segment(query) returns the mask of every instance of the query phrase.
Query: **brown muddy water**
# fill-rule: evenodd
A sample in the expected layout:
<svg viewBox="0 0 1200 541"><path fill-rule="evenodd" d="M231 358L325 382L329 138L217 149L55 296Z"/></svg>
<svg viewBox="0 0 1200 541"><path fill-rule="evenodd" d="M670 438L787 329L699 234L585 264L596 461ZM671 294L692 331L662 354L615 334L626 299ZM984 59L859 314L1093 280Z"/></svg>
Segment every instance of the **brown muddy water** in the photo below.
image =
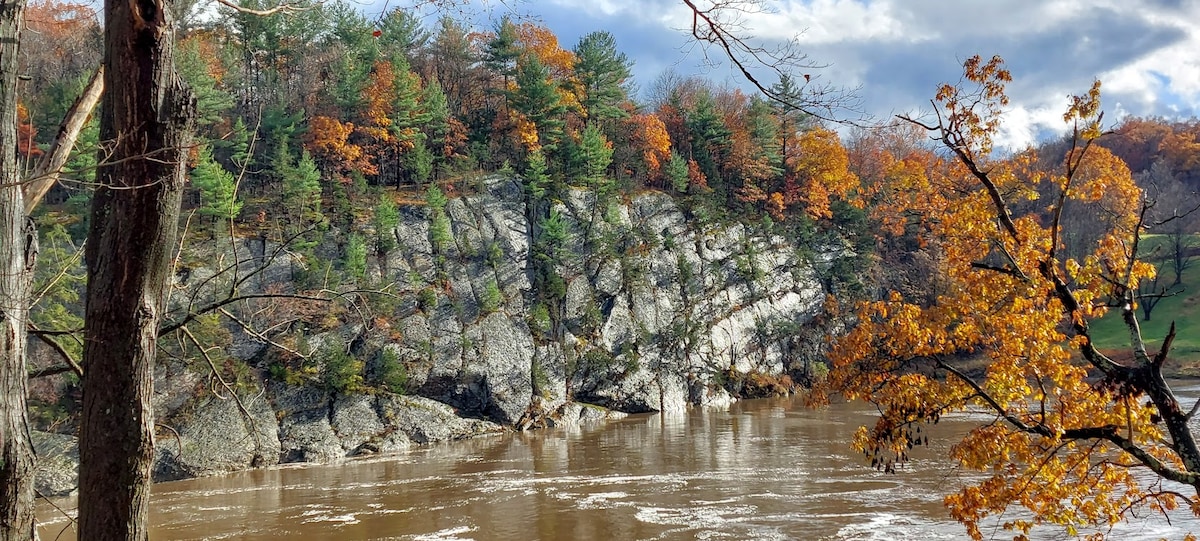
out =
<svg viewBox="0 0 1200 541"><path fill-rule="evenodd" d="M945 458L948 437L928 449L917 448L913 461L894 475L875 472L847 446L855 427L872 422L868 406L843 403L820 410L806 409L799 398L742 401L725 411L697 409L686 413L641 415L606 424L500 435L412 449L407 453L328 466L292 466L161 484L154 486L151 538L157 540L238 539L470 541L501 540L945 540L965 538L964 530L947 516L940 495L963 483L968 477ZM1123 525L1112 532L1114 539L1160 539L1198 528L1175 517L1174 526L1159 518ZM41 507L42 540L75 539L69 520L48 506ZM961 416L945 419L935 428L946 437L987 419ZM984 532L999 540L1013 536L995 527ZM1200 394L1200 386L1186 394Z"/></svg>

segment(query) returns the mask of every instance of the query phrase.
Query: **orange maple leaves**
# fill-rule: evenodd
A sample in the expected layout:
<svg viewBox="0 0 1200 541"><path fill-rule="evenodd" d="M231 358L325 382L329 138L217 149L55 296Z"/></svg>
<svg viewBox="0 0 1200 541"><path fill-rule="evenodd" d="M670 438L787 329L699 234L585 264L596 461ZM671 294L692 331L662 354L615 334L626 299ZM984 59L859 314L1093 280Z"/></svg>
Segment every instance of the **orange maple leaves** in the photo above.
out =
<svg viewBox="0 0 1200 541"><path fill-rule="evenodd" d="M1157 409L1125 388L1094 385L1079 355L1093 355L1086 338L1087 320L1103 314L1105 299L1129 289L1154 270L1131 257L1143 199L1126 166L1112 154L1089 143L1099 135L1099 86L1072 100L1065 119L1074 126L1076 147L1063 158L1057 171L1043 171L1033 150L1000 160L991 156L992 135L1000 125L1009 74L998 56L985 63L977 56L963 66L969 89L945 85L936 94L942 109L938 124L923 125L954 153L952 164L917 154L876 158L870 171L880 179L869 194L886 233L916 235L935 253L940 285L931 298L907 299L898 293L858 305L857 326L835 343L829 357L834 366L826 388L879 404L882 414L876 426L858 431L854 445L888 468L905 459L907 448L914 444L914 427L952 412L965 410L990 414L994 420L967 433L951 453L965 467L983 472L985 477L944 499L953 516L964 523L972 538L983 539L983 522L1017 505L1025 510L998 525L1022 539L1039 524L1061 524L1071 535L1090 527L1102 535L1109 526L1141 508L1165 510L1179 505L1178 494L1139 481L1132 466L1153 460L1178 466L1181 462L1154 421ZM1061 214L1066 205L1093 205L1109 216L1101 240L1080 260L1064 256ZM959 366L964 355L986 359L982 375L966 374Z"/></svg>

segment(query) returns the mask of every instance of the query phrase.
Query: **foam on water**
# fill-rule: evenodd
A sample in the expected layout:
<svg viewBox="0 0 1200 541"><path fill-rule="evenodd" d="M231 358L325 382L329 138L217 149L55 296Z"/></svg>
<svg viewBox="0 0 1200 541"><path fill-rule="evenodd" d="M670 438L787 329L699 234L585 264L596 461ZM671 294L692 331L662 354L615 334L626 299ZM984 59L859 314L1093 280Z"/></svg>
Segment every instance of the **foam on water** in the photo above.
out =
<svg viewBox="0 0 1200 541"><path fill-rule="evenodd" d="M910 516L891 513L873 513L871 514L855 514L842 516L861 517L867 521L845 526L839 529L833 538L840 541L896 541L912 539L931 540L944 540L961 539L962 533L938 532L937 525L929 521Z"/></svg>
<svg viewBox="0 0 1200 541"><path fill-rule="evenodd" d="M410 538L414 541L474 541L472 537L458 537L461 535L476 531L478 528L470 526L459 526L428 534L417 535Z"/></svg>

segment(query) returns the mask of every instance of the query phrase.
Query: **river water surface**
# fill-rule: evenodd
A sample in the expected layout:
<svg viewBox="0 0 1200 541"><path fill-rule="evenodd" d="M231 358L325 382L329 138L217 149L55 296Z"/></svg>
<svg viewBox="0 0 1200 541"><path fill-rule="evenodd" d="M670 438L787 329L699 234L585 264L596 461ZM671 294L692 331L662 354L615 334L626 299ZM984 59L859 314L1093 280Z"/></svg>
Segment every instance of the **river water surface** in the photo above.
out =
<svg viewBox="0 0 1200 541"><path fill-rule="evenodd" d="M474 541L495 540L838 540L963 539L964 529L948 517L940 497L968 479L945 457L948 438L980 422L980 418L947 418L937 426L940 444L914 450L914 460L894 475L873 471L847 445L856 427L873 422L868 407L860 404L840 404L817 410L807 409L799 398L741 401L726 411L696 409L686 413L641 415L605 424L492 436L412 449L407 453L331 466L293 466L154 485L151 538L157 540L240 539ZM1186 524L1167 525L1161 518L1120 526L1113 534L1116 539L1179 537ZM68 520L47 506L41 509L43 540L74 539ZM1012 534L993 528L995 539L1012 539Z"/></svg>

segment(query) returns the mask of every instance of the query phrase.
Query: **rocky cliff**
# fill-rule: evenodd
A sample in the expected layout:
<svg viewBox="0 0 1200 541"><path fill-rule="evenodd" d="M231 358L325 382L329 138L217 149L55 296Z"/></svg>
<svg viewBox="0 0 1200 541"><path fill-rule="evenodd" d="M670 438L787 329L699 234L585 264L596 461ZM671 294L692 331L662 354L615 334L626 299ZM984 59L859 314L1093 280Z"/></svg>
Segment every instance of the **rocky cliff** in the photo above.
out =
<svg viewBox="0 0 1200 541"><path fill-rule="evenodd" d="M451 234L448 240L430 229L440 227L426 206L403 207L400 223L392 232L399 247L370 259L363 292L342 285L342 304L311 302L298 298L244 300L226 307L230 320L209 333L228 337L222 349L203 358L185 347L159 364L156 409L161 419L156 476L172 479L295 461L330 462L355 454L398 451L410 445L498 431L585 421L627 413L726 405L737 398L811 374L826 336L823 275L838 258L853 256L838 242L801 246L778 235L755 233L746 226L699 221L667 195L647 192L628 201L599 202L592 192L576 190L538 212L529 208L521 185L508 177L481 179L476 195L450 199L444 210ZM226 248L193 255L180 270L176 310L203 305L221 292L290 294L329 285L327 276L312 276L324 258L336 259L337 235L331 235L323 257L301 258L264 239L239 239ZM59 462L53 462L42 491L60 493L69 486ZM44 446L70 447L58 438L43 438Z"/></svg>

